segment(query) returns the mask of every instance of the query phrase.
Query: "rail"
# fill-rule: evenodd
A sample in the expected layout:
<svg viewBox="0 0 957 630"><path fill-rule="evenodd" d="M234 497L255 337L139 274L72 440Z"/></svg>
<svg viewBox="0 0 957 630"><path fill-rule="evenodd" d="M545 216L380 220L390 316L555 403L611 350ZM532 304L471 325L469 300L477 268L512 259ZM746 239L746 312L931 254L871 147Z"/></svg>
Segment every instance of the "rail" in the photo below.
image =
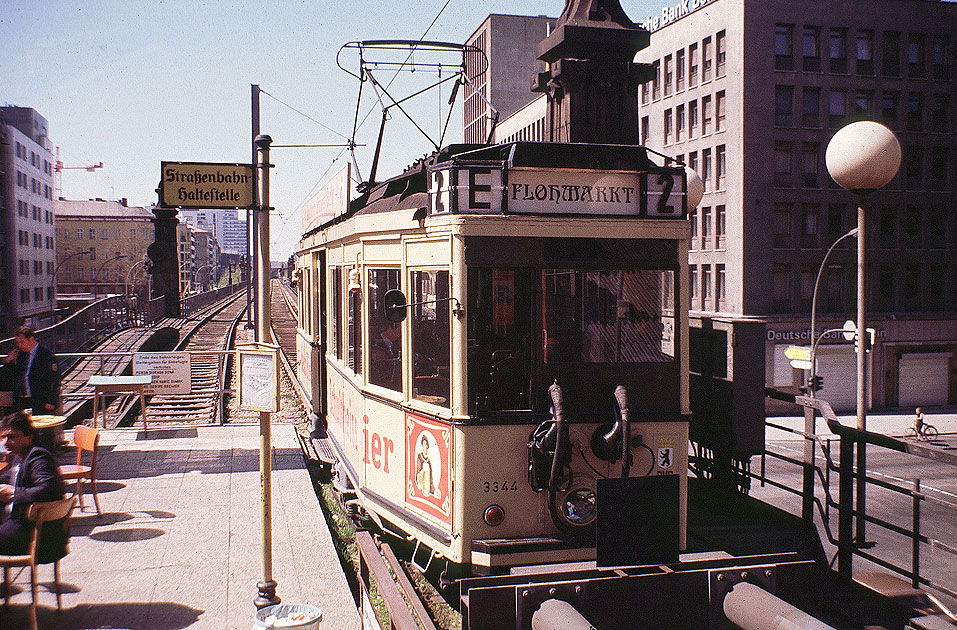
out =
<svg viewBox="0 0 957 630"><path fill-rule="evenodd" d="M832 450L834 438L792 429L773 423L766 423L769 427L799 435L815 444L824 458L824 467L816 465L813 456L809 462L764 449L760 474L747 473L751 478L802 498L802 517L812 523L816 514L828 540L837 550L831 562L837 561L838 576L848 580L852 579L854 556L866 560L908 579L914 589L924 586L957 599L955 586L930 579L921 573L921 550L927 549L957 557L957 547L926 535L921 519L922 505L927 504L948 510L957 518L957 503L931 496L922 490L920 478L914 477L909 486L877 478L856 466L856 455L869 446L894 451L957 468L957 456L952 452L842 425L827 402L821 399L772 391L767 394L772 397L819 412L840 444L838 462L834 461ZM882 489L910 499L910 524L903 525L870 515L857 500L854 487L857 483ZM877 543L869 542L860 535L868 524L909 541L909 566L902 566L871 551ZM764 461L766 457L802 468L805 478L816 479L823 492L823 503L812 486L810 501L804 488L799 490L767 478ZM838 496L835 501L831 487L831 473L838 474ZM837 535L832 531L831 509L838 511Z"/></svg>

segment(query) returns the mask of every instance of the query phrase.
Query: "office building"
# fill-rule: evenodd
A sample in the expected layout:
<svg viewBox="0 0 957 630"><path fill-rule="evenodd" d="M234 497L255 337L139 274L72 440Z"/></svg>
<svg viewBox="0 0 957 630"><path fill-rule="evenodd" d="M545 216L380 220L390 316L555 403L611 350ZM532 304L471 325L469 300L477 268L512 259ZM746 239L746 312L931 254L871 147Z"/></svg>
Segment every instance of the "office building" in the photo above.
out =
<svg viewBox="0 0 957 630"><path fill-rule="evenodd" d="M831 181L824 163L826 145L839 127L867 118L888 125L900 139L903 155L900 173L889 185L870 196L865 233L867 246L866 299L869 326L875 328L875 344L867 359L870 406L880 408L944 405L957 403L957 286L950 280L957 272L957 209L953 203L957 150L954 129L954 35L957 31L957 4L930 0L874 0L835 4L816 0L746 3L741 0L693 0L689 3L667 4L653 17L631 15L651 32L650 44L634 60L655 66L654 79L639 87L639 130L642 144L696 170L707 188L700 206L690 216L690 279L692 309L707 314L759 317L767 322L766 384L795 391L804 377L783 354L788 345L810 345L809 319L815 282L820 268L816 332L840 328L856 311L856 241L847 237L820 267L829 246L857 225L857 198ZM855 348L835 331L820 341L818 372L824 377L822 395L841 411L856 405ZM544 122L544 98L528 92L524 106L499 125L496 141L547 139L536 132ZM503 63L490 48L491 67L525 81L536 70L524 63L498 68Z"/></svg>
<svg viewBox="0 0 957 630"><path fill-rule="evenodd" d="M55 162L48 134L48 121L32 108L7 106L0 108L0 332L7 334L23 321L40 326L49 316L55 305L54 275L56 263L55 254L54 179Z"/></svg>
<svg viewBox="0 0 957 630"><path fill-rule="evenodd" d="M212 233L220 247L223 251L245 255L248 250L248 239L245 219L238 219L238 210L230 209L180 209L177 216L181 222L194 226Z"/></svg>

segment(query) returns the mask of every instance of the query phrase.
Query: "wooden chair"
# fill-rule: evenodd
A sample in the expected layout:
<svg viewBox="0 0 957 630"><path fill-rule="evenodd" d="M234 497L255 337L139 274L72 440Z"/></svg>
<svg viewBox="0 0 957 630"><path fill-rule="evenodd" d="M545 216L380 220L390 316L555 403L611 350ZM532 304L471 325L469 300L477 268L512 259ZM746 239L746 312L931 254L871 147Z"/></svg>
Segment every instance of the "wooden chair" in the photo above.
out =
<svg viewBox="0 0 957 630"><path fill-rule="evenodd" d="M0 564L3 568L4 606L8 605L11 583L9 577L10 569L16 567L30 567L31 573L31 630L37 630L36 610L37 606L37 588L38 543L41 531L44 523L66 519L64 525L69 533L69 516L78 501L76 496L57 501L33 503L27 507L26 518L34 523L27 555L0 555ZM57 599L57 609L61 610L62 606L59 567L59 558L54 563L54 581Z"/></svg>
<svg viewBox="0 0 957 630"><path fill-rule="evenodd" d="M99 504L96 483L96 474L97 452L100 438L99 430L81 425L77 425L74 430L74 442L76 446L76 464L66 464L59 466L59 472L64 481L74 480L76 485L74 496L79 496L80 511L84 511L83 486L83 479L90 479L97 514L101 515L101 509ZM91 453L90 464L86 465L83 461L83 456L85 452Z"/></svg>

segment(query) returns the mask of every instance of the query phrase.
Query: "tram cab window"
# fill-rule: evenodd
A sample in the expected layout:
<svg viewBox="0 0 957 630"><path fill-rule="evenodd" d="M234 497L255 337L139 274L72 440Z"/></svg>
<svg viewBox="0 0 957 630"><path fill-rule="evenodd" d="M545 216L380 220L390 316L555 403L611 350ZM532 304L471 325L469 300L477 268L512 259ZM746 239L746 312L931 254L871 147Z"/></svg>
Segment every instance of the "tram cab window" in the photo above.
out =
<svg viewBox="0 0 957 630"><path fill-rule="evenodd" d="M385 315L384 294L391 289L399 289L399 269L370 269L368 275L367 297L370 338L369 345L370 360L369 365L369 383L397 391L402 391L402 344L400 324L389 322Z"/></svg>
<svg viewBox="0 0 957 630"><path fill-rule="evenodd" d="M532 270L525 268L470 267L468 282L468 383L470 414L484 411L525 410L531 408L531 328Z"/></svg>
<svg viewBox="0 0 957 630"><path fill-rule="evenodd" d="M588 271L564 269L544 269L543 273L544 359L546 363L668 363L674 360L672 333L674 329L673 312L673 271L611 269Z"/></svg>
<svg viewBox="0 0 957 630"><path fill-rule="evenodd" d="M413 398L450 408L450 300L449 271L418 271L411 274L412 287L410 307Z"/></svg>

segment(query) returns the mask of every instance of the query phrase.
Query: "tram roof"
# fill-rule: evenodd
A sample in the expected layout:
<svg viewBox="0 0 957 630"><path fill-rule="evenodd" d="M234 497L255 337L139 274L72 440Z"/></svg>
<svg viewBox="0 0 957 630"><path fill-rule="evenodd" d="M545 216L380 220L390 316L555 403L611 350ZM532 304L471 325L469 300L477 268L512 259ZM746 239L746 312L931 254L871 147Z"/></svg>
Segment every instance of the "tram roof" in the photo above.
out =
<svg viewBox="0 0 957 630"><path fill-rule="evenodd" d="M511 142L499 144L452 144L418 160L399 175L384 181L375 183L350 203L349 211L334 218L304 234L303 238L355 216L413 208L426 208L428 204L428 170L436 168L482 164L506 168L576 169L595 171L642 171L659 167L649 159L647 150L643 146L581 143L525 142Z"/></svg>

